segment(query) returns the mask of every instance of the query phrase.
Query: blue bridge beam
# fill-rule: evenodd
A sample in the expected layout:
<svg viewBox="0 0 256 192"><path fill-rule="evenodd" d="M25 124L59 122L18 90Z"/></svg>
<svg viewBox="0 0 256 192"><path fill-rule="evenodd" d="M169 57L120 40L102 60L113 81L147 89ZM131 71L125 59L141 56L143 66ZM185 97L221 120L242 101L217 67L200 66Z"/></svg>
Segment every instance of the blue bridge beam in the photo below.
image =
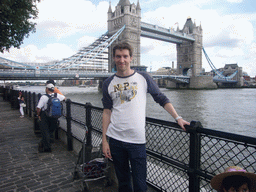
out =
<svg viewBox="0 0 256 192"><path fill-rule="evenodd" d="M179 32L161 27L143 22L141 22L141 36L149 37L154 39L161 40L178 44L181 44L183 40L184 41L187 41L194 42L195 40L193 36L189 34ZM163 39L158 39L161 37Z"/></svg>

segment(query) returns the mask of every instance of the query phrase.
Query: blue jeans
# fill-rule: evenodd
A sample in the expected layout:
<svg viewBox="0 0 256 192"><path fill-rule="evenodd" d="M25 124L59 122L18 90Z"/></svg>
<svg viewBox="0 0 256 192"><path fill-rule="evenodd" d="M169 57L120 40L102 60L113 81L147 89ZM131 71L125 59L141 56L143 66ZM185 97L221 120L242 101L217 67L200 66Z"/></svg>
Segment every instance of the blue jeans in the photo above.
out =
<svg viewBox="0 0 256 192"><path fill-rule="evenodd" d="M119 185L119 192L132 192L134 189L134 192L146 192L147 190L146 178L147 174L146 165L146 151L145 144L136 144L128 143L116 140L112 138L109 139L109 144L112 157ZM131 175L133 179L133 189L132 191L131 179ZM131 168L130 170L129 162L130 162Z"/></svg>

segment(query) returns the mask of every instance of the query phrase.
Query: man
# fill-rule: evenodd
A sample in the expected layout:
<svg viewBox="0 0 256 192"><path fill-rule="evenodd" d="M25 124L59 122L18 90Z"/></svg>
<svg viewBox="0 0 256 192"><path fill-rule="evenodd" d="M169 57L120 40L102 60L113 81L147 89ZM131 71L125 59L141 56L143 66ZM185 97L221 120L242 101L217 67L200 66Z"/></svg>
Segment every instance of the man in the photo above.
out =
<svg viewBox="0 0 256 192"><path fill-rule="evenodd" d="M54 93L59 93L57 94L64 95L62 93L55 85L55 83L53 79L49 79L46 83L46 85L51 83L52 84L56 87L54 87ZM50 142L53 143L54 143L54 136L52 131L50 134ZM56 128L58 123L59 122L56 122Z"/></svg>
<svg viewBox="0 0 256 192"><path fill-rule="evenodd" d="M39 146L38 148L39 152L51 152L51 144L50 142L51 136L55 130L57 123L58 118L52 118L47 116L45 110L47 109L47 105L49 98L47 95L42 95L38 103L37 108L37 115L39 119L40 123L40 127L42 138L41 143L40 141ZM46 85L45 93L52 97L54 94L54 85L50 83ZM57 98L61 101L65 100L65 96L61 95L57 93Z"/></svg>
<svg viewBox="0 0 256 192"><path fill-rule="evenodd" d="M106 158L113 158L116 173L119 185L119 192L132 192L131 179L129 163L130 160L133 182L133 190L136 192L143 192L147 190L146 179L146 154L145 145L146 141L145 134L146 98L147 91L153 96L154 100L167 110L183 129L185 131L185 125L189 125L189 122L185 121L177 113L167 97L162 93L160 91L158 87L151 77L145 72L136 72L129 67L132 60L132 47L127 43L120 43L113 48L113 57L117 70L116 74L104 81L103 86L103 124L102 122L103 129L102 142L103 152ZM109 144L107 141L107 135L109 138Z"/></svg>
<svg viewBox="0 0 256 192"><path fill-rule="evenodd" d="M49 79L46 83L46 85L51 83L52 84L55 86L55 83L53 79ZM56 87L54 89L54 93L58 93L62 95L63 95L60 90Z"/></svg>

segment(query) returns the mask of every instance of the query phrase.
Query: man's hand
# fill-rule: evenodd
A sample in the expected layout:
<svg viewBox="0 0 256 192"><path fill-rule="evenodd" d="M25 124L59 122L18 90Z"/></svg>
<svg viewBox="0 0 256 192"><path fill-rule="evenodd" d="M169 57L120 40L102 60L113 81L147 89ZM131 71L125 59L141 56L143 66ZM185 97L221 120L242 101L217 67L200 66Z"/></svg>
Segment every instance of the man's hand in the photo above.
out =
<svg viewBox="0 0 256 192"><path fill-rule="evenodd" d="M186 131L185 126L186 125L190 125L190 123L186 121L181 118L177 120L177 122L184 131Z"/></svg>
<svg viewBox="0 0 256 192"><path fill-rule="evenodd" d="M105 156L105 158L107 158L112 159L112 158L109 145L107 141L103 141L102 144L102 149Z"/></svg>

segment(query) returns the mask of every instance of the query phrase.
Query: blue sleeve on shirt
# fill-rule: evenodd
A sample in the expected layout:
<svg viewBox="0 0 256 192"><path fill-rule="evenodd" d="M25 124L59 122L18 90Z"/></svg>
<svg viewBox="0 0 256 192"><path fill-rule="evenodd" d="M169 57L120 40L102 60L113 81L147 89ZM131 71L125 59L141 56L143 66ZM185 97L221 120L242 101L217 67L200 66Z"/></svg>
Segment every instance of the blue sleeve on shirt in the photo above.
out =
<svg viewBox="0 0 256 192"><path fill-rule="evenodd" d="M145 72L137 71L140 75L141 74L146 80L148 88L147 86L147 92L150 93L153 98L155 102L159 103L162 107L164 107L166 103L170 103L169 99L161 92L157 84L156 83L149 74Z"/></svg>
<svg viewBox="0 0 256 192"><path fill-rule="evenodd" d="M109 94L108 89L110 83L114 77L114 75L112 75L112 76L106 79L103 83L102 89L103 93L102 104L103 102L103 108L105 109L109 109L111 110L113 106L113 102L112 99Z"/></svg>

